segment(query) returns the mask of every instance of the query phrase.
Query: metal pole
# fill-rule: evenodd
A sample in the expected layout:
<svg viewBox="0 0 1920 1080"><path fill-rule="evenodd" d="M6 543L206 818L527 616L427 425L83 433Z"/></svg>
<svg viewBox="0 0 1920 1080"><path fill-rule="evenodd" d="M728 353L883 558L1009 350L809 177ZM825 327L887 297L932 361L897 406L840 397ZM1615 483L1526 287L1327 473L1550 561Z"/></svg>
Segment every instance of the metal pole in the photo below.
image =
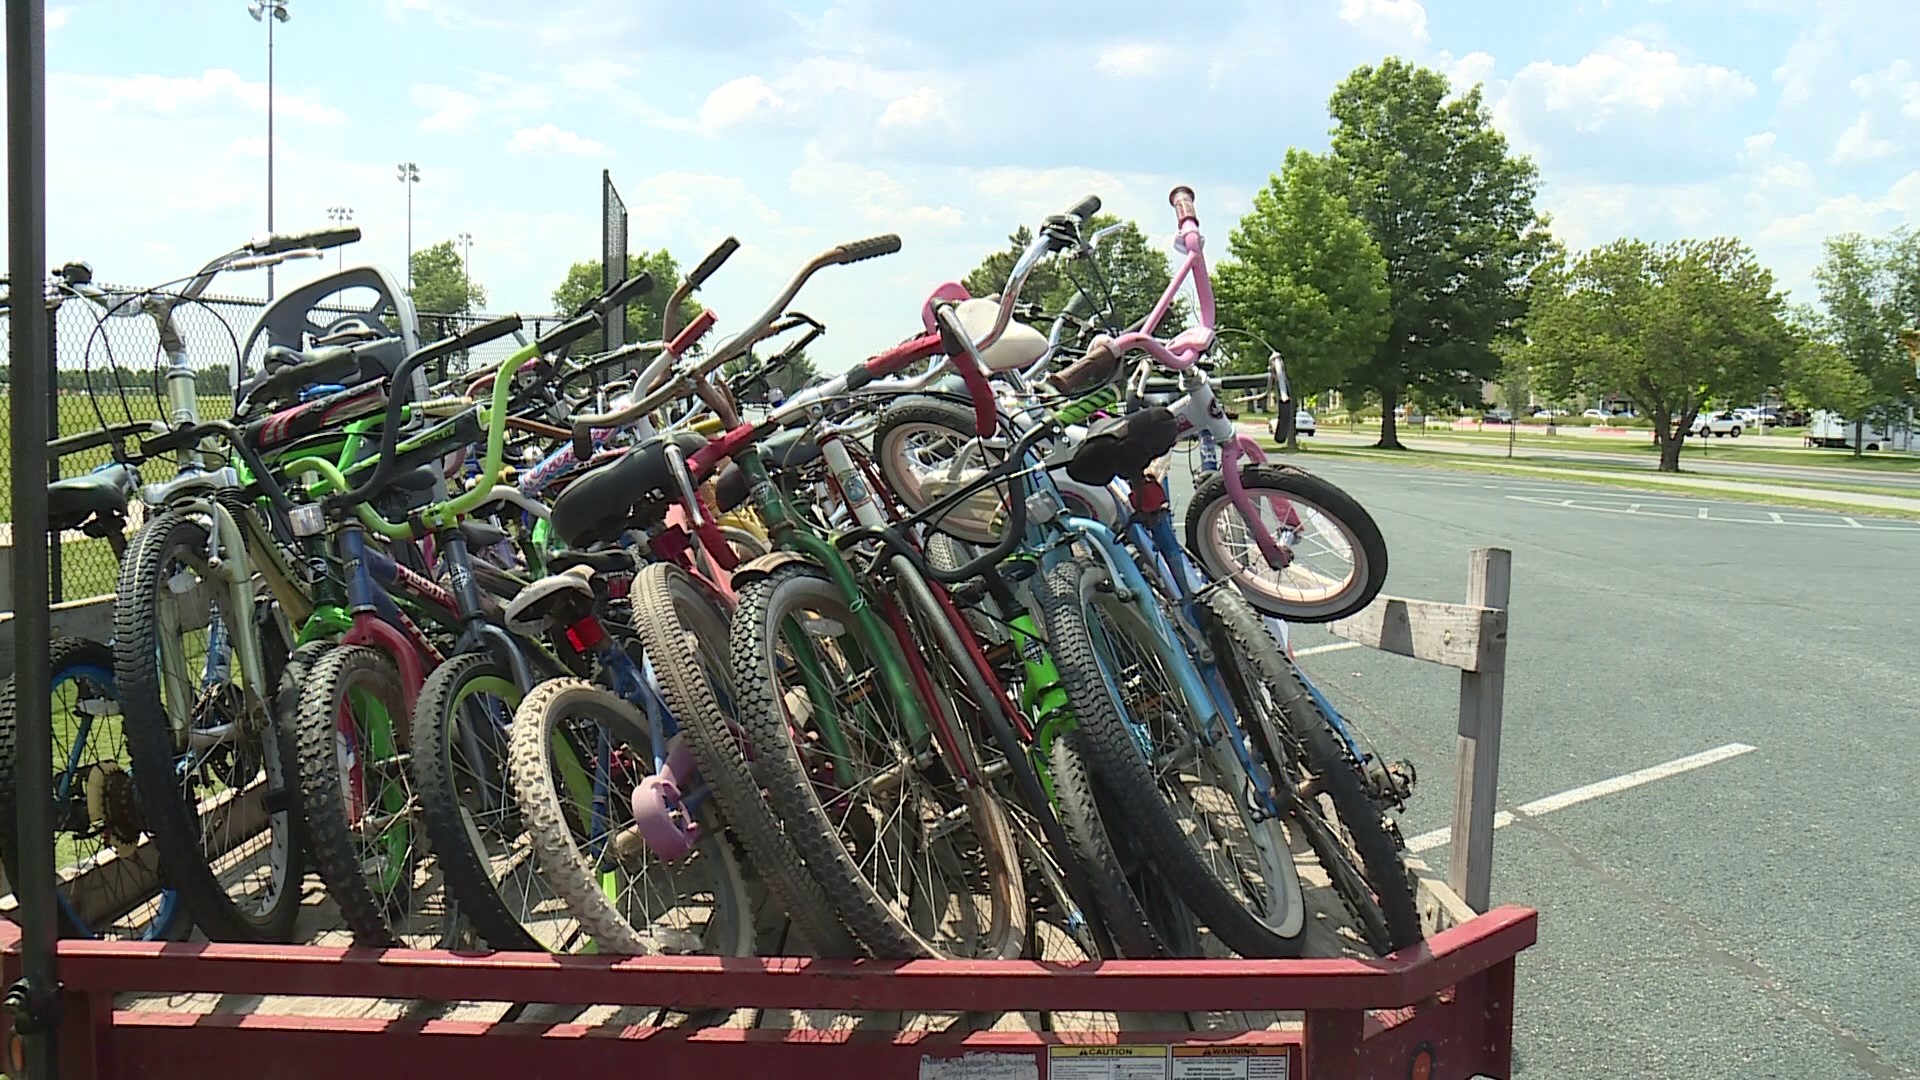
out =
<svg viewBox="0 0 1920 1080"><path fill-rule="evenodd" d="M57 333L57 320L58 304L49 304L47 321L48 421L48 439L57 439L60 434L59 420L60 402ZM48 550L49 564L48 580L51 603L65 600L64 589L61 545L57 541L51 543ZM49 484L60 479L61 462L57 455L48 454L47 473Z"/></svg>
<svg viewBox="0 0 1920 1080"><path fill-rule="evenodd" d="M57 1074L55 1039L50 1027L58 994L53 849L49 818L52 802L49 643L46 386L49 336L47 307L37 302L10 305L13 538L14 646L17 838L19 880L11 882L18 902L23 980L7 991L6 1004L16 1032L23 1037L25 1073L34 1080L52 1080ZM45 0L11 0L5 5L8 138L10 280L23 286L41 281L47 270L45 226L46 193Z"/></svg>
<svg viewBox="0 0 1920 1080"><path fill-rule="evenodd" d="M274 100L274 57L273 40L275 19L271 12L265 20L268 33L267 68L267 229L270 234L274 228L274 127L273 122ZM275 297L274 267L270 264L267 268L266 293L269 302Z"/></svg>

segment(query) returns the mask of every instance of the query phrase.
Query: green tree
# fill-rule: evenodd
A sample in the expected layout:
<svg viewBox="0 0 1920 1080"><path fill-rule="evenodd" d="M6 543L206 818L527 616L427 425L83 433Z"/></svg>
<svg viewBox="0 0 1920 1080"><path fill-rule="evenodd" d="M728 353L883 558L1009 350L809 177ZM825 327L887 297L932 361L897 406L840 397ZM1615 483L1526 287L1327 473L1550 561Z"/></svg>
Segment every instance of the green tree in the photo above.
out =
<svg viewBox="0 0 1920 1080"><path fill-rule="evenodd" d="M1332 159L1342 174L1349 208L1366 226L1385 260L1391 301L1391 325L1370 358L1352 370L1349 385L1374 389L1382 404L1381 447L1400 449L1392 413L1407 391L1425 399L1479 400L1481 381L1493 377L1500 366L1493 342L1514 332L1525 309L1528 278L1548 247L1544 220L1533 207L1538 172L1528 158L1510 155L1477 87L1453 99L1444 75L1391 57L1379 65L1358 67L1332 94Z"/></svg>
<svg viewBox="0 0 1920 1080"><path fill-rule="evenodd" d="M666 301L680 283L680 272L676 259L665 249L628 255L628 276L645 271L653 277L654 287L628 307L625 343L661 340ZM602 264L598 259L574 263L550 298L561 315L571 315L604 292ZM604 350L604 336L596 333L574 348L575 354ZM690 297L681 303L680 312L682 327L704 309Z"/></svg>
<svg viewBox="0 0 1920 1080"><path fill-rule="evenodd" d="M1265 339L1284 359L1291 393L1297 399L1346 384L1353 369L1377 354L1391 323L1386 263L1364 224L1349 211L1334 164L1326 157L1290 149L1281 172L1254 196L1254 205L1229 236L1230 259L1216 268L1214 279L1220 325L1244 329ZM1234 369L1257 372L1266 366L1267 353L1230 337Z"/></svg>
<svg viewBox="0 0 1920 1080"><path fill-rule="evenodd" d="M1065 308L1077 289L1086 293L1098 309L1110 311L1114 330L1146 316L1167 289L1172 271L1165 254L1153 248L1137 223L1129 221L1100 243L1090 259L1056 256L1044 260L1033 270L1020 294L1020 303L1037 305L1043 316L1027 320L1044 329L1051 325L1052 316ZM1009 246L990 255L962 280L972 296L995 296L1004 290L1020 255L1031 242L1034 233L1023 224L1009 238ZM1097 214L1082 226L1082 237L1090 240L1096 232L1123 223L1115 214ZM1176 305L1156 329L1160 333L1176 332L1185 326L1185 307Z"/></svg>
<svg viewBox="0 0 1920 1080"><path fill-rule="evenodd" d="M1863 430L1872 413L1889 411L1911 400L1915 390L1915 373L1898 341L1898 332L1916 313L1904 308L1920 301L1920 286L1906 280L1908 274L1920 271L1920 242L1904 230L1887 237L1871 239L1852 232L1827 238L1822 261L1813 272L1825 311L1819 327L1843 359L1861 376L1869 390L1851 411L1836 410L1855 424L1855 455L1861 454Z"/></svg>
<svg viewBox="0 0 1920 1080"><path fill-rule="evenodd" d="M446 240L414 252L411 259L411 294L416 312L424 314L453 315L471 314L483 308L486 302L486 291L468 277L461 255L452 240Z"/></svg>
<svg viewBox="0 0 1920 1080"><path fill-rule="evenodd" d="M1795 407L1807 410L1828 410L1842 416L1859 416L1873 403L1874 393L1871 384L1845 356L1834 342L1816 339L1804 339L1783 361L1780 385L1788 402Z"/></svg>
<svg viewBox="0 0 1920 1080"><path fill-rule="evenodd" d="M1530 342L1526 350L1531 375L1557 397L1581 390L1591 394L1624 393L1653 423L1662 471L1677 471L1685 434L1704 403L1718 399L1749 396L1778 381L1782 363L1796 346L1798 337L1783 320L1784 297L1775 290L1773 277L1740 242L1725 238L1658 245L1624 239L1588 252L1565 271L1539 283L1526 321Z"/></svg>

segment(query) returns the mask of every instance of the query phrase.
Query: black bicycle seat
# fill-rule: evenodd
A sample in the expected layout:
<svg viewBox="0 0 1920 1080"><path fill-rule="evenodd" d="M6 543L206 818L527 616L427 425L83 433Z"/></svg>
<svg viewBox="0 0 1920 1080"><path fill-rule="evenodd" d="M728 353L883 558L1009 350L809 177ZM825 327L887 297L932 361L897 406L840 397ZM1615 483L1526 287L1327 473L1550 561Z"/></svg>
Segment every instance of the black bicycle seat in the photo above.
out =
<svg viewBox="0 0 1920 1080"><path fill-rule="evenodd" d="M1151 463L1171 450L1179 438L1178 421L1167 407L1157 406L1118 417L1098 421L1064 464L1067 473L1074 481L1092 486L1104 485L1115 478L1138 476Z"/></svg>
<svg viewBox="0 0 1920 1080"><path fill-rule="evenodd" d="M678 489L666 454L667 438L655 437L603 465L593 466L570 482L551 504L550 521L553 532L570 547L583 548L614 539L631 520L656 521L678 497ZM682 432L672 437L684 457L689 457L708 444L705 438L692 432Z"/></svg>
<svg viewBox="0 0 1920 1080"><path fill-rule="evenodd" d="M774 435L761 444L762 459L770 471L801 468L820 459L822 452L817 441L804 440L806 432L800 428ZM715 482L715 497L719 512L726 513L745 503L750 493L744 476L737 465L729 464L719 475Z"/></svg>
<svg viewBox="0 0 1920 1080"><path fill-rule="evenodd" d="M121 469L108 469L50 483L47 490L47 510L50 529L57 531L78 529L96 515L103 517L125 517L132 486Z"/></svg>
<svg viewBox="0 0 1920 1080"><path fill-rule="evenodd" d="M460 522L459 529L469 547L482 548L490 547L509 539L509 532L488 522L469 519Z"/></svg>
<svg viewBox="0 0 1920 1080"><path fill-rule="evenodd" d="M577 566L587 567L595 573L609 575L631 572L635 566L633 555L623 548L614 547L590 551L564 551L549 558L547 562L549 570L555 573L563 573Z"/></svg>

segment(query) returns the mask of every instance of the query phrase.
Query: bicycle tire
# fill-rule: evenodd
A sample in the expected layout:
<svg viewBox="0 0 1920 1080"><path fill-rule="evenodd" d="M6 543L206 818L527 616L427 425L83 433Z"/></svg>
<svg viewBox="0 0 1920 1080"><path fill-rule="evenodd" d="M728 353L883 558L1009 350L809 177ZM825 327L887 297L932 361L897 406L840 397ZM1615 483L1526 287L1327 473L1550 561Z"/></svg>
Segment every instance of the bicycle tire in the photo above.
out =
<svg viewBox="0 0 1920 1080"><path fill-rule="evenodd" d="M243 909L219 879L210 859L200 846L199 800L180 799L178 786L136 781L136 792L165 877L178 892L196 924L211 940L279 943L291 938L299 911L303 822L290 805L291 778L274 717L268 715L258 742L263 778L269 866L265 901L251 910ZM190 555L204 572L208 529L186 511L167 510L149 519L137 533L122 564L115 600L114 666L130 760L136 776L175 776L177 749L158 662L163 634L155 603L157 592L170 586L161 576L178 555ZM214 604L229 632L252 632L254 611L241 618L228 609L226 590L213 588ZM239 688L243 701L271 714L270 688Z"/></svg>
<svg viewBox="0 0 1920 1080"><path fill-rule="evenodd" d="M1290 733L1299 741L1307 763L1316 769L1321 788L1362 864L1356 868L1333 846L1341 841L1331 829L1321 829L1325 816L1289 799L1293 816L1369 947L1381 955L1418 942L1423 936L1412 877L1399 853L1399 846L1384 826L1381 808L1367 793L1359 766L1301 681L1297 668L1281 651L1258 615L1235 593L1213 588L1200 597L1201 606L1213 616L1203 624L1217 651L1237 651L1254 659L1260 684L1274 691ZM1280 753L1275 732L1263 732L1269 756ZM1262 724L1272 722L1265 710L1255 710ZM1345 870L1358 870L1358 878Z"/></svg>
<svg viewBox="0 0 1920 1080"><path fill-rule="evenodd" d="M1154 958L1174 955L1129 881L1095 794L1093 776L1076 744L1079 740L1078 732L1066 732L1049 746L1048 763L1059 817L1092 884L1101 916L1121 958Z"/></svg>
<svg viewBox="0 0 1920 1080"><path fill-rule="evenodd" d="M22 880L19 863L16 717L15 681L10 675L0 686L0 864L9 883ZM57 923L61 938L141 940L170 940L184 930L189 920L176 895L162 895L150 919L128 926L125 933L112 933L113 923L104 928L87 925L79 910L63 890L72 883L59 879L56 859ZM113 653L108 645L85 638L55 637L49 651L50 684L56 695L66 683L89 683L109 696L113 696ZM58 774L71 759L85 769L94 764L70 744L62 747L57 716L50 756ZM132 888L140 884L145 874L116 874ZM129 893L109 902L116 909L131 898ZM62 834L58 805L54 822L57 836ZM144 906L144 901L133 900L127 907ZM162 894L171 892L160 880ZM113 873L96 868L94 874ZM89 811L88 826L94 824Z"/></svg>
<svg viewBox="0 0 1920 1080"><path fill-rule="evenodd" d="M524 700L511 669L488 652L469 652L448 658L428 675L418 695L411 721L411 765L426 841L447 891L475 931L490 948L511 951L544 951L548 950L521 918L532 908L524 904L520 913L513 911L494 872L495 860L486 835L497 831L480 824L467 802L467 785L458 775L455 754L464 754L454 728L460 707L472 693L487 693L503 702L511 714ZM492 766L497 773L497 794L501 800L502 835L510 842L517 813L508 772L506 734L503 729ZM544 888L537 872L525 874L531 889Z"/></svg>
<svg viewBox="0 0 1920 1080"><path fill-rule="evenodd" d="M1067 561L1034 579L1033 589L1051 651L1073 709L1082 748L1099 781L1111 791L1125 819L1154 854L1155 868L1194 914L1225 945L1240 955L1255 958L1285 958L1299 955L1302 939L1282 937L1260 921L1202 860L1179 821L1114 697L1084 613L1085 590L1097 588L1108 572L1103 565Z"/></svg>
<svg viewBox="0 0 1920 1080"><path fill-rule="evenodd" d="M866 877L824 807L808 769L793 741L800 734L791 727L776 675L775 638L792 602L810 599L831 611L846 612L846 605L833 581L817 566L789 564L742 587L732 625L730 651L738 693L737 715L754 747L763 783L788 826L788 835L856 938L874 955L887 958L951 956L901 920ZM992 798L975 785L963 797L969 819L984 822L987 846L1016 859L1009 829ZM999 957L1017 952L1024 942L1003 924L983 935L988 944L974 958ZM854 635L851 615L844 620L847 635ZM1009 905L995 901L993 910L1003 913ZM853 644L865 653L868 649L855 635Z"/></svg>
<svg viewBox="0 0 1920 1080"><path fill-rule="evenodd" d="M1185 512L1186 546L1212 581L1233 581L1250 603L1261 612L1295 623L1322 623L1344 618L1364 609L1383 588L1388 572L1388 549L1378 524L1357 500L1332 483L1297 468L1249 464L1241 469L1241 484L1249 491L1269 490L1317 509L1339 528L1356 560L1353 580L1327 598L1315 602L1287 601L1250 583L1258 579L1244 564L1224 557L1206 538L1214 522L1229 511L1238 514L1228 495L1224 474L1214 472L1198 484Z"/></svg>
<svg viewBox="0 0 1920 1080"><path fill-rule="evenodd" d="M731 832L746 853L749 866L815 953L832 959L862 956L863 950L836 915L831 900L809 870L756 781L740 731L722 707L711 679L729 680L723 690L732 702L728 616L694 576L671 564L655 563L641 569L631 592L636 634L653 665L659 691L687 738ZM719 661L704 671L697 657L704 652Z"/></svg>
<svg viewBox="0 0 1920 1080"><path fill-rule="evenodd" d="M301 801L307 822L309 846L319 875L357 946L384 947L399 943L392 919L413 909L414 873L420 854L418 831L408 823L398 867L393 866L390 838L379 841L388 851L379 870L393 873L393 882L377 886L369 879L367 863L355 840L360 824L352 818L351 790L343 783L339 719L340 709L351 707L346 698L360 683L370 684L380 705L388 711L397 737L406 714L400 673L392 658L375 648L341 644L326 651L313 665L301 697L296 724ZM355 762L363 762L370 756L356 720ZM417 807L409 805L402 813L417 814Z"/></svg>
<svg viewBox="0 0 1920 1080"><path fill-rule="evenodd" d="M564 678L544 682L525 697L511 726L509 762L541 874L601 951L633 956L664 953L657 940L643 934L613 904L589 861L581 851L555 776L548 735L557 709L564 717L586 714L622 744L643 747L651 745L646 718L628 702L586 679ZM702 834L693 850L713 869L714 906L720 917L708 930L714 941L701 941L701 952L750 957L755 949L755 925L745 880L722 823L705 803L695 813Z"/></svg>

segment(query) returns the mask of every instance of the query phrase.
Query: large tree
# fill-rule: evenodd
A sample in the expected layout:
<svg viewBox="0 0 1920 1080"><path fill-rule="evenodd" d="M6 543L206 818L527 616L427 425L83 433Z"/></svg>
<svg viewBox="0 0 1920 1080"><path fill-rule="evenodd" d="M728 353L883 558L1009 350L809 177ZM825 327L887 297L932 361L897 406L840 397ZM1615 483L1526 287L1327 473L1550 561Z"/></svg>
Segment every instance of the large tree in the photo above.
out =
<svg viewBox="0 0 1920 1080"><path fill-rule="evenodd" d="M1913 399L1916 376L1896 335L1916 314L1908 305L1920 304L1920 284L1907 279L1920 268L1920 240L1905 230L1883 238L1869 238L1854 232L1827 238L1822 261L1813 272L1826 314L1819 324L1824 336L1864 381L1867 390L1852 410L1833 409L1854 422L1856 456L1863 445L1862 430L1874 413L1899 409Z"/></svg>
<svg viewBox="0 0 1920 1080"><path fill-rule="evenodd" d="M1330 158L1290 149L1281 172L1255 194L1253 207L1228 237L1231 260L1222 262L1213 273L1221 325L1256 333L1282 355L1294 398L1350 384L1350 374L1377 354L1391 323L1387 267L1376 243L1340 193L1341 180ZM1237 370L1262 370L1268 355L1231 335L1226 340Z"/></svg>
<svg viewBox="0 0 1920 1080"><path fill-rule="evenodd" d="M644 271L652 275L654 287L628 307L625 343L655 341L661 339L666 300L680 283L680 270L674 257L665 249L628 255L628 275L632 276ZM571 315L603 292L603 268L599 259L574 263L552 295L552 301L560 315ZM683 326L704 308L696 301L689 297L682 302L680 314ZM573 350L576 354L602 350L604 346L603 335L594 334Z"/></svg>
<svg viewBox="0 0 1920 1080"><path fill-rule="evenodd" d="M1780 388L1789 404L1804 410L1827 410L1842 416L1858 416L1874 403L1874 392L1870 383L1846 357L1835 343L1817 338L1803 338L1798 347L1787 356L1782 365Z"/></svg>
<svg viewBox="0 0 1920 1080"><path fill-rule="evenodd" d="M1545 220L1533 209L1537 172L1530 159L1509 154L1505 137L1494 127L1478 86L1452 99L1444 75L1391 57L1379 65L1357 68L1331 96L1332 158L1341 173L1349 208L1366 226L1386 263L1392 323L1370 358L1356 369L1351 381L1375 390L1382 403L1381 447L1399 448L1393 412L1408 390L1428 399L1479 400L1479 386L1500 369L1495 340L1513 333L1524 310L1528 278L1546 246Z"/></svg>
<svg viewBox="0 0 1920 1080"><path fill-rule="evenodd" d="M454 315L470 315L485 306L487 293L481 286L470 279L459 251L452 240L444 240L413 253L411 259L411 294L415 310L421 314Z"/></svg>
<svg viewBox="0 0 1920 1080"><path fill-rule="evenodd" d="M1782 363L1801 341L1783 319L1784 303L1771 275L1739 241L1722 238L1657 245L1624 239L1589 252L1536 288L1527 320L1529 372L1558 397L1576 391L1625 394L1653 423L1662 471L1677 471L1684 438L1704 403L1721 399L1750 397L1779 380Z"/></svg>

